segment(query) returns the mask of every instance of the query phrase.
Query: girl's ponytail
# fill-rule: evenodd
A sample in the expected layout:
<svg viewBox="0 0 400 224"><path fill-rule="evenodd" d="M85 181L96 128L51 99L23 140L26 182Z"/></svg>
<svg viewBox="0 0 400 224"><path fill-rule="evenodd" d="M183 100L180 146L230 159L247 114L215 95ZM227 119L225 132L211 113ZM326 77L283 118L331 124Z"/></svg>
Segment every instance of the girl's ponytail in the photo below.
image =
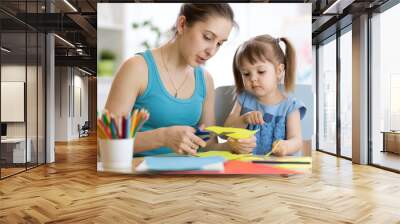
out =
<svg viewBox="0 0 400 224"><path fill-rule="evenodd" d="M238 52L241 47L242 46L239 46L234 55L232 68L233 70L234 79L235 81L236 91L238 94L245 90L244 89L243 79L239 69L239 63Z"/></svg>
<svg viewBox="0 0 400 224"><path fill-rule="evenodd" d="M284 84L286 92L289 92L293 90L295 86L295 82L296 76L295 78L296 72L296 59L295 50L292 44L287 38L283 37L278 39L278 44L280 39L282 41L285 43L285 54L284 59L285 73Z"/></svg>

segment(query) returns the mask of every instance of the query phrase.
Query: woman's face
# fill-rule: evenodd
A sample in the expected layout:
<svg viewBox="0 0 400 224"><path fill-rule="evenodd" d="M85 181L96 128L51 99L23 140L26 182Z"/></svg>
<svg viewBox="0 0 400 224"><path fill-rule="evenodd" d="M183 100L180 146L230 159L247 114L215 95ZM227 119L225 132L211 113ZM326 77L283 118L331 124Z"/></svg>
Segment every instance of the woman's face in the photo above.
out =
<svg viewBox="0 0 400 224"><path fill-rule="evenodd" d="M211 17L205 21L200 21L196 22L190 27L181 25L181 30L178 30L180 37L180 49L182 53L188 64L194 67L205 63L209 59L214 56L224 42L227 40L233 25L231 21L223 17Z"/></svg>

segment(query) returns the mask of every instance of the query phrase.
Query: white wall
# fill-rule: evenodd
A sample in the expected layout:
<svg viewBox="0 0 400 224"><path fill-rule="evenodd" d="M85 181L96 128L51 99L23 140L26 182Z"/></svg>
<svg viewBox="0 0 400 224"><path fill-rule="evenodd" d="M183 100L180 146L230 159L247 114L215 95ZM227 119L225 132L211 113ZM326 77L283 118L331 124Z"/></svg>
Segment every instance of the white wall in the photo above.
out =
<svg viewBox="0 0 400 224"><path fill-rule="evenodd" d="M55 141L68 141L68 120L69 114L68 109L69 105L68 100L69 100L68 91L70 81L69 78L69 71L68 67L56 67L55 70Z"/></svg>
<svg viewBox="0 0 400 224"><path fill-rule="evenodd" d="M257 35L265 34L269 34L275 37L288 37L296 49L298 54L297 58L298 70L297 78L298 84L312 84L312 79L311 75L312 69L311 36L311 4L276 4L254 3L250 4L236 3L230 3L235 15L235 20L239 26L239 30L233 30L230 35L228 40L220 49L217 53L205 66L212 76L213 76L215 87L234 84L232 69L232 62L234 53L238 46L244 41ZM123 61L132 56L136 53L145 50L139 44L145 40L151 40L155 39L149 30L145 29L137 30L132 29L133 22L142 22L149 19L163 31L167 33L175 22L179 10L180 4L161 4L137 3L133 4L125 3L123 4L99 4L99 11L105 11L111 5L115 8L117 5L121 5L122 12L118 11L109 10L111 17L98 16L99 28L103 24L107 24L107 20L114 18L123 29L112 33L114 35L119 32L123 32L123 52L116 51L120 53ZM105 32L98 36L98 45L100 49L109 47L109 39ZM119 46L119 39L114 39L113 43ZM164 42L169 40L168 35L164 37Z"/></svg>
<svg viewBox="0 0 400 224"><path fill-rule="evenodd" d="M25 82L26 67L25 66L15 65L2 65L1 68L1 80L4 81L18 81ZM10 122L12 123L7 123L7 136L10 137L25 137L25 123L23 122ZM28 66L28 73L33 70L33 67ZM7 110L7 108L1 108L1 110Z"/></svg>
<svg viewBox="0 0 400 224"><path fill-rule="evenodd" d="M9 81L13 82L17 81L26 83L26 107L25 105L21 108L23 113L27 116L25 122L7 122L7 137L12 138L24 138L25 134L32 144L29 146L31 149L32 161L36 161L37 153L39 154L39 163L44 163L44 127L45 123L44 118L44 98L43 79L44 75L40 66L30 66L11 64L6 65L1 65L1 71L2 81ZM9 107L2 107L1 110L13 110ZM2 96L3 98L8 96ZM9 112L13 111L6 111Z"/></svg>
<svg viewBox="0 0 400 224"><path fill-rule="evenodd" d="M234 52L241 43L251 37L262 34L268 34L278 37L287 37L292 41L297 52L297 66L298 70L297 75L297 84L303 84L312 85L311 20L311 3L292 4L236 3L230 3L235 15L235 20L239 26L239 30L233 30L227 42L221 47L217 53L205 66L213 77L215 87L234 84L234 80L232 70L232 63ZM147 29L134 30L131 25L135 22L143 23L142 22L149 19L165 34L169 31L174 24L181 4L175 3L165 3L161 4L155 3L98 3L98 39L97 37L98 54L104 49L112 50L117 55L116 66L120 66L120 63L135 54L144 50L141 44L145 39L154 42L155 36ZM112 79L108 77L98 77L98 96L97 100L98 104L98 111L103 109L107 98ZM169 40L167 35L165 35L162 42Z"/></svg>
<svg viewBox="0 0 400 224"><path fill-rule="evenodd" d="M83 74L79 70L69 67L56 67L55 84L56 88L55 95L55 120L56 126L55 141L67 141L79 138L78 137L78 124L83 125L88 119L88 78L82 76ZM81 105L82 113L80 115L79 106Z"/></svg>
<svg viewBox="0 0 400 224"><path fill-rule="evenodd" d="M78 70L75 70L74 81L74 90L73 94L75 94L73 97L74 100L73 105L74 103L74 107L73 110L76 111L72 113L72 133L71 133L73 137L74 138L78 137L79 133L77 128L78 124L83 125L85 121L88 121L88 79L89 78L80 76L81 72L77 74ZM81 113L80 111L81 108Z"/></svg>

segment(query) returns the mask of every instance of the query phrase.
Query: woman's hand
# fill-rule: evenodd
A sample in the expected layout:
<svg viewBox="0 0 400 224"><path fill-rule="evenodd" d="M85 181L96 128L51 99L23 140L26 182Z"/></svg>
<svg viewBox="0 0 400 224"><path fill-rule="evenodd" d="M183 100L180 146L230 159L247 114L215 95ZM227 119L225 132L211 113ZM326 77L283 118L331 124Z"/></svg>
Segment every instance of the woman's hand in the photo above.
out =
<svg viewBox="0 0 400 224"><path fill-rule="evenodd" d="M272 145L272 154L274 154L276 156L285 156L289 153L287 152L288 146L288 142L285 140L276 140Z"/></svg>
<svg viewBox="0 0 400 224"><path fill-rule="evenodd" d="M228 138L228 143L232 152L240 154L247 154L252 153L253 150L256 146L256 137L254 136L251 137L247 139L241 139L237 140L230 138Z"/></svg>
<svg viewBox="0 0 400 224"><path fill-rule="evenodd" d="M243 120L246 124L257 125L257 124L261 125L264 124L263 115L260 111L251 111L241 115L241 116Z"/></svg>
<svg viewBox="0 0 400 224"><path fill-rule="evenodd" d="M174 151L179 154L189 154L194 155L199 147L205 147L207 143L194 134L196 130L189 126L172 126L164 128L163 135L163 141L165 146L170 148Z"/></svg>

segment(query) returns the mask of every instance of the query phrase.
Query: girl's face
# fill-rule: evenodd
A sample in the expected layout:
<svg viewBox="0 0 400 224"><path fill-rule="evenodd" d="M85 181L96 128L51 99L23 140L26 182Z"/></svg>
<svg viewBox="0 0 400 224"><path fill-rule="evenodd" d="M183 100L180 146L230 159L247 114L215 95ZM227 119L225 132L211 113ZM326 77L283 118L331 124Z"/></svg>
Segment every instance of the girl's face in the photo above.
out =
<svg viewBox="0 0 400 224"><path fill-rule="evenodd" d="M239 68L244 84L245 89L249 92L258 97L263 97L271 93L277 89L280 81L282 77L283 66L282 64L277 67L268 60L262 61L258 61L252 65L248 60L244 59L240 68Z"/></svg>
<svg viewBox="0 0 400 224"><path fill-rule="evenodd" d="M231 21L223 17L211 17L204 22L202 21L195 22L192 26L189 27L185 25L183 16L178 21L178 38L180 38L179 44L181 52L183 56L186 60L188 64L194 67L205 63L209 59L214 56L224 42L227 40L233 25ZM181 20L183 18L183 23Z"/></svg>

